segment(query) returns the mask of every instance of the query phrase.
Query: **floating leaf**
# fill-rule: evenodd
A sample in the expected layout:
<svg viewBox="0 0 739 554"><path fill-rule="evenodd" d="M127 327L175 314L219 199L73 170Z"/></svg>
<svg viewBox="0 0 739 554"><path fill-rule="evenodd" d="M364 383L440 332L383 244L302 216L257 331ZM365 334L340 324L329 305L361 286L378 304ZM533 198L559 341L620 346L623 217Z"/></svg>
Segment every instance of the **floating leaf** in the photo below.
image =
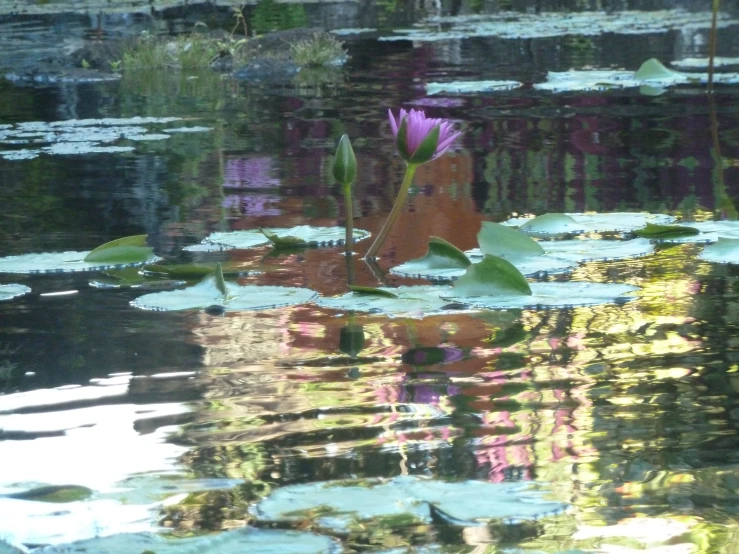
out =
<svg viewBox="0 0 739 554"><path fill-rule="evenodd" d="M258 529L247 527L199 537L171 538L152 533L125 533L79 541L67 545L49 546L43 549L44 554L67 554L73 552L88 552L98 554L181 554L186 553L213 554L241 554L245 552L258 552L262 554L329 554L340 551L338 544L330 538L313 533L286 530Z"/></svg>
<svg viewBox="0 0 739 554"><path fill-rule="evenodd" d="M271 243L277 248L285 248L306 247L310 245L305 239L290 235L281 236L263 229L259 229Z"/></svg>
<svg viewBox="0 0 739 554"><path fill-rule="evenodd" d="M226 283L224 279L222 268L220 263L217 262L214 274L214 282L216 287L225 300L228 295L227 287Z"/></svg>
<svg viewBox="0 0 739 554"><path fill-rule="evenodd" d="M634 258L651 254L654 250L654 246L650 240L639 238L638 239L622 240L576 239L572 240L548 241L542 243L545 249L545 255L579 263L600 260L614 260Z"/></svg>
<svg viewBox="0 0 739 554"><path fill-rule="evenodd" d="M621 284L575 282L530 283L531 295L529 296L519 294L482 296L473 297L467 296L458 296L453 293L444 297L450 300L465 300L472 308L485 309L540 309L594 305L609 303L621 303L634 299L634 296L624 296L639 289L631 285Z"/></svg>
<svg viewBox="0 0 739 554"><path fill-rule="evenodd" d="M152 256L147 261L125 263L103 262L87 262L83 259L91 252L72 252L25 254L0 258L0 273L56 273L98 271L114 268L120 268L130 265L143 265L147 262L155 262L158 257Z"/></svg>
<svg viewBox="0 0 739 554"><path fill-rule="evenodd" d="M480 230L477 235L478 243L483 254L487 254L512 259L534 256L539 256L544 254L544 249L534 240L522 233L516 230L497 223L489 222L483 222Z"/></svg>
<svg viewBox="0 0 739 554"><path fill-rule="evenodd" d="M566 504L546 499L547 492L524 483L494 483L479 481L445 482L438 480L405 476L393 478L389 481L371 479L355 482L330 482L289 485L276 490L255 506L254 513L258 519L271 522L287 521L295 522L315 520L319 526L337 530L344 529L353 523L386 517L407 515L419 522L430 522L429 503L457 519L478 522L517 522L536 519L561 512L568 508Z"/></svg>
<svg viewBox="0 0 739 554"><path fill-rule="evenodd" d="M739 238L733 238L719 237L717 242L706 246L698 257L705 261L717 263L739 264Z"/></svg>
<svg viewBox="0 0 739 554"><path fill-rule="evenodd" d="M342 227L328 227L298 226L291 228L268 228L245 231L222 232L212 233L202 242L244 249L268 244L272 241L284 245L294 246L307 245L315 247L328 247L342 245L347 231ZM354 241L359 241L367 238L372 235L367 231L354 228L353 233Z"/></svg>
<svg viewBox="0 0 739 554"><path fill-rule="evenodd" d="M579 224L571 217L565 214L557 213L549 213L532 218L519 227L520 231L529 235L549 237L573 234L579 234L583 232L583 227Z"/></svg>
<svg viewBox="0 0 739 554"><path fill-rule="evenodd" d="M682 68L687 69L707 68L709 65L709 58L684 58L686 59L676 60L671 62L671 65ZM718 67L735 65L739 65L739 57L722 57L716 56L713 61L714 67Z"/></svg>
<svg viewBox="0 0 739 554"><path fill-rule="evenodd" d="M0 285L0 301L7 300L30 293L32 289L24 285L18 284L6 284L4 285Z"/></svg>
<svg viewBox="0 0 739 554"><path fill-rule="evenodd" d="M739 238L739 221L704 221L702 222L691 222L690 227L698 230L700 234L677 237L657 237L653 240L660 242L675 244L690 243L711 243L719 241L719 237L730 238Z"/></svg>
<svg viewBox="0 0 739 554"><path fill-rule="evenodd" d="M315 300L318 305L326 308L347 311L355 311L399 317L412 317L419 318L430 315L451 312L445 309L449 301L441 298L440 294L450 292L450 287L428 286L400 286L402 287L373 289L388 292L393 296L371 293L365 291L353 292L335 297L321 297Z"/></svg>
<svg viewBox="0 0 739 554"><path fill-rule="evenodd" d="M463 272L471 263L467 256L455 246L440 238L431 236L429 240L427 252L424 257L409 261L390 269L394 274L425 277L431 274L440 279L455 277ZM447 272L450 276L446 277Z"/></svg>
<svg viewBox="0 0 739 554"><path fill-rule="evenodd" d="M672 216L661 214L638 213L626 212L612 212L599 214L572 213L562 214L575 221L575 227L579 227L581 233L591 232L596 233L620 233L629 232L645 227L647 223L660 224L670 224L676 219ZM565 227L563 219L562 226L554 226L550 229L545 225L536 224L533 228L529 226L524 229L525 225L544 216L536 218L526 217L508 219L503 225L518 227L523 231L541 238L553 238L562 234ZM567 233L576 233L578 229L573 229ZM546 218L542 221L546 224Z"/></svg>
<svg viewBox="0 0 739 554"><path fill-rule="evenodd" d="M635 73L634 77L639 80L646 81L656 80L660 81L671 80L681 81L685 79L685 74L672 70L666 67L656 58L651 58L643 63Z"/></svg>
<svg viewBox="0 0 739 554"><path fill-rule="evenodd" d="M52 485L50 486L43 486L20 492L4 495L7 498L39 502L60 503L75 502L84 500L92 496L94 491L87 487L75 485Z"/></svg>
<svg viewBox="0 0 739 554"><path fill-rule="evenodd" d="M485 255L482 261L472 265L467 269L466 273L453 283L454 295L458 297L506 295L531 295L531 289L528 282L521 272L509 261L497 256Z"/></svg>
<svg viewBox="0 0 739 554"><path fill-rule="evenodd" d="M146 241L148 235L138 235L121 238L111 241L96 248L86 255L83 261L90 262L124 264L144 262L152 258L153 252L153 248L147 246Z"/></svg>
<svg viewBox="0 0 739 554"><path fill-rule="evenodd" d="M694 227L683 226L679 225L658 225L650 223L647 223L645 228L636 230L635 233L637 236L645 238L664 239L679 238L696 235L700 234L700 230Z"/></svg>
<svg viewBox="0 0 739 554"><path fill-rule="evenodd" d="M502 80L487 80L485 81L461 81L430 83L426 83L426 91L429 96L443 92L460 94L465 93L473 93L488 92L500 90L511 90L521 87L522 83L518 81Z"/></svg>
<svg viewBox="0 0 739 554"><path fill-rule="evenodd" d="M226 296L218 287L215 276L208 276L198 284L181 290L160 292L144 295L132 301L130 305L143 309L164 311L201 309L216 305L221 305L230 310L262 310L305 303L311 301L316 297L316 293L308 289L300 288L272 286L242 286L229 282L225 282Z"/></svg>
<svg viewBox="0 0 739 554"><path fill-rule="evenodd" d="M355 285L349 285L348 287L350 291L359 294L371 295L388 298L397 298L397 295L393 293L386 289Z"/></svg>

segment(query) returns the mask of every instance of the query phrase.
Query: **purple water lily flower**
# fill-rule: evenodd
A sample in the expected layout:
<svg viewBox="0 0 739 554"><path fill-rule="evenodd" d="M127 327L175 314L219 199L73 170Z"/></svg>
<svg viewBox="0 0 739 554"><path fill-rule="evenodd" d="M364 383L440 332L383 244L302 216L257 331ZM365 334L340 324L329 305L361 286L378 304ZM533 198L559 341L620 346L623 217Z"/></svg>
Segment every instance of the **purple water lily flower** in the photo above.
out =
<svg viewBox="0 0 739 554"><path fill-rule="evenodd" d="M427 118L423 110L412 109L408 112L401 108L397 120L391 110L387 110L393 134L396 138L396 144L399 153L407 163L422 164L437 158L446 152L456 139L460 136L462 132L454 132L451 121L439 118ZM436 127L438 127L438 138L435 144L425 141ZM405 129L405 137L401 134Z"/></svg>

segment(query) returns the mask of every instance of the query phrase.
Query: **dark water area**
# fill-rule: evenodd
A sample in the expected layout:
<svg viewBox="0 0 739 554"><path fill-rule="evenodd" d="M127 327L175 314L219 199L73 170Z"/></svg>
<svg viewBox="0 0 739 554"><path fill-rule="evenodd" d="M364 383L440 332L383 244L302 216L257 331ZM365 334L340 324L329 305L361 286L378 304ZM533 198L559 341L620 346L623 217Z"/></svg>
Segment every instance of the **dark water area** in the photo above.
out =
<svg viewBox="0 0 739 554"><path fill-rule="evenodd" d="M281 521L275 526L331 536L342 552L600 552L739 553L739 442L737 438L739 372L739 269L698 259L702 245L682 243L633 260L585 262L561 280L623 282L639 287L636 299L623 305L477 312L413 318L341 312L309 304L263 311L161 312L138 310L128 303L150 290L90 286L102 273L0 274L0 282L28 285L32 293L0 303L0 538L33 547L161 526L181 537L250 526L269 527L254 504L290 486L328 481L351 482L414 476L436 481L532 485L546 494L537 520L515 512L481 526L434 517L373 516L360 524L333 527L320 519L320 502L305 521ZM694 220L735 218L739 193L739 88L719 84L711 100L699 83L673 87L654 97L632 89L551 93L534 88L551 72L590 67L636 69L649 57L669 61L706 55L707 28L657 33L510 39L488 38L424 42L348 38L349 63L336 76L299 75L293 83L272 86L246 82L210 72L126 71L118 82L21 84L0 79L0 132L25 122L55 122L93 118L181 118L175 122L146 124L151 135L172 127L205 126L209 131L169 133L167 138L117 141L128 152L69 155L42 153L33 159L0 158L0 257L36 252L85 251L119 237L146 233L156 254L169 260L222 261L243 270L239 283L307 287L327 297L347 292L347 262L337 247L276 254L268 247L210 253L181 251L213 232L302 225L344 226L344 199L331 174L331 160L342 133L351 137L360 168L354 195L355 226L377 233L390 210L406 167L396 153L386 111L415 107L454 121L464 135L449 153L418 170L409 201L378 262L382 270L425 254L428 236L442 237L464 250L474 247L481 222L554 212L652 212ZM58 504L3 498L38 486L87 486L92 495L76 504ZM520 80L524 87L492 92L427 95L429 81ZM719 56L739 57L739 24L719 30ZM32 31L41 56L55 47L54 28L44 24ZM371 267L354 257L355 283L379 286ZM346 333L361 324L364 338L356 352L346 349ZM74 20L78 33L87 34L94 21ZM710 131L716 121L723 170ZM0 57L2 70L12 68L13 50ZM162 483L182 496L166 503ZM391 286L418 282L388 275ZM28 146L4 141L0 153Z"/></svg>

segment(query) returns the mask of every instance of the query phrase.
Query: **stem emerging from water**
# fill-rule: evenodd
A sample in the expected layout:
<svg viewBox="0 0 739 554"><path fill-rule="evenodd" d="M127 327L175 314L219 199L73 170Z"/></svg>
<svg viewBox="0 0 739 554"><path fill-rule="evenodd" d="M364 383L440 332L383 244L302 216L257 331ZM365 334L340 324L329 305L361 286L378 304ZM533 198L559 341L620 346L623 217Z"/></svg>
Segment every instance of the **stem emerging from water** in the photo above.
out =
<svg viewBox="0 0 739 554"><path fill-rule="evenodd" d="M717 20L720 0L713 0L712 11L712 19L709 40L709 56L708 79L707 89L708 93L713 93L714 68L714 60L716 51L717 35Z"/></svg>
<svg viewBox="0 0 739 554"><path fill-rule="evenodd" d="M351 185L343 186L343 193L345 201L345 213L346 217L345 230L346 231L345 238L345 252L347 256L351 256L353 249L353 230L354 226L353 219L353 202L351 190Z"/></svg>
<svg viewBox="0 0 739 554"><path fill-rule="evenodd" d="M417 166L417 164L408 164L405 175L396 199L391 211L382 228L372 245L367 252L365 256L365 260L373 260L376 256L377 251L381 248L387 236L391 230L399 216L405 203Z"/></svg>
<svg viewBox="0 0 739 554"><path fill-rule="evenodd" d="M345 254L347 266L347 285L354 285L354 265L352 255L353 257L353 231L354 227L353 220L353 202L351 190L351 185L347 185L343 187L343 193L345 201L345 217L346 215L345 229L346 233L345 238Z"/></svg>

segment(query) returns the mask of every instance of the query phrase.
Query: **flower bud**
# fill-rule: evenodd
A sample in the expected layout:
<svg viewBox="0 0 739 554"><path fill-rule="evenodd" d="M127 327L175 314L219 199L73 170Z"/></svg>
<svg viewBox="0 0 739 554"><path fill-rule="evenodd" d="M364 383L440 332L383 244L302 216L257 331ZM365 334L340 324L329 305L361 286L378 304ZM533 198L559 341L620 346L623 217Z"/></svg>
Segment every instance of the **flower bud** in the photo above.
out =
<svg viewBox="0 0 739 554"><path fill-rule="evenodd" d="M334 160L332 169L335 180L345 187L349 186L355 181L357 174L357 164L355 155L348 136L344 133L339 142Z"/></svg>

